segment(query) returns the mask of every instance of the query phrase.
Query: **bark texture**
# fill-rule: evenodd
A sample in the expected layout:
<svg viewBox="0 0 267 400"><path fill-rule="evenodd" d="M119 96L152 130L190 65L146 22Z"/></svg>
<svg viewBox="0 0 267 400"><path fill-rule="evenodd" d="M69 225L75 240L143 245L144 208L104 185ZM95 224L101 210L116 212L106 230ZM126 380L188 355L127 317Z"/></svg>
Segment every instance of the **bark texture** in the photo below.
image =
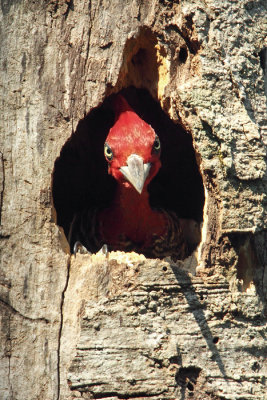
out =
<svg viewBox="0 0 267 400"><path fill-rule="evenodd" d="M85 0L48 0L41 2L26 0L0 0L1 33L0 74L1 79L0 194L0 262L0 398L7 400L111 398L194 399L263 400L266 395L266 341L267 255L266 90L267 48L266 5L264 0L187 1ZM63 229L58 224L52 196L54 166L62 148L75 130L79 121L108 96L128 86L147 89L169 117L191 134L205 189L204 219L201 242L197 251L184 262L147 260L141 255L120 253L71 256Z"/></svg>

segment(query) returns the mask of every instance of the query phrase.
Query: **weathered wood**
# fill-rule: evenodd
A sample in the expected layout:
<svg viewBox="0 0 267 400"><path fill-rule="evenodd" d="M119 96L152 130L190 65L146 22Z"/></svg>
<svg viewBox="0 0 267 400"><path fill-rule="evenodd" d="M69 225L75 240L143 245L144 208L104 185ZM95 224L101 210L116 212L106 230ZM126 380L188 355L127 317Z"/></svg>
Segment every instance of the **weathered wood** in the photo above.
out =
<svg viewBox="0 0 267 400"><path fill-rule="evenodd" d="M262 307L254 293L232 293L227 280L219 275L195 277L189 272L187 264L193 260L173 265L160 260L146 261L143 256L118 254L111 253L108 259L101 255L91 257L79 255L71 264L69 283L65 296L64 309L64 320L62 337L67 339L61 359L69 367L65 369L71 390L75 391L77 398L83 398L84 393L90 394L92 398L104 397L121 398L154 396L161 399L186 398L206 399L219 398L264 398L266 366L265 324L261 319ZM67 392L62 398L72 398ZM63 386L66 379L63 373L62 380ZM77 344L72 339L79 337Z"/></svg>
<svg viewBox="0 0 267 400"><path fill-rule="evenodd" d="M0 398L7 400L98 398L150 397L156 399L264 399L266 376L265 346L266 320L264 310L267 294L266 254L267 203L266 144L266 6L263 0L188 1L82 0L34 2L29 0L2 0L0 4L1 31L0 76L1 87L0 158L0 222L0 305L1 309L0 350ZM191 134L205 188L205 203L202 242L191 264L174 266L166 261L146 260L136 255L115 255L103 260L100 255L71 257L63 230L57 225L51 190L55 161L80 120L109 95L129 85L146 88L174 122L180 124Z"/></svg>

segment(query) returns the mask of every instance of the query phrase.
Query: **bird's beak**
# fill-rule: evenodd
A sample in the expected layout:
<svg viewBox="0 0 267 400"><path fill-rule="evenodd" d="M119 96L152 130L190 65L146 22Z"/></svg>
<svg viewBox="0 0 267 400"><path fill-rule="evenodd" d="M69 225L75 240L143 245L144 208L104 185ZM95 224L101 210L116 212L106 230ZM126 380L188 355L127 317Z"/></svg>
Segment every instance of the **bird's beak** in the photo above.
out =
<svg viewBox="0 0 267 400"><path fill-rule="evenodd" d="M134 154L132 154L128 157L127 162L127 166L124 166L120 168L120 170L124 176L134 187L138 192L140 194L142 193L143 187L147 177L148 176L151 165L150 163L144 163L144 162L143 158L138 155Z"/></svg>

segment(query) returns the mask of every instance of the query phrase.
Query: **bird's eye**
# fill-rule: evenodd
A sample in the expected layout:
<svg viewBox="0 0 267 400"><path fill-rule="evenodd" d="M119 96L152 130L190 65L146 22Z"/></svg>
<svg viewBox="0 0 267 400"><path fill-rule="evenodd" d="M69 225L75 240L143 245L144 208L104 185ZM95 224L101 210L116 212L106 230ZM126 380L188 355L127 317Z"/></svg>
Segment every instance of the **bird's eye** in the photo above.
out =
<svg viewBox="0 0 267 400"><path fill-rule="evenodd" d="M153 149L155 152L159 152L161 147L159 138L160 137L156 136L153 147Z"/></svg>
<svg viewBox="0 0 267 400"><path fill-rule="evenodd" d="M112 161L113 157L113 153L110 147L107 143L105 143L104 148L104 154L106 158L108 161Z"/></svg>

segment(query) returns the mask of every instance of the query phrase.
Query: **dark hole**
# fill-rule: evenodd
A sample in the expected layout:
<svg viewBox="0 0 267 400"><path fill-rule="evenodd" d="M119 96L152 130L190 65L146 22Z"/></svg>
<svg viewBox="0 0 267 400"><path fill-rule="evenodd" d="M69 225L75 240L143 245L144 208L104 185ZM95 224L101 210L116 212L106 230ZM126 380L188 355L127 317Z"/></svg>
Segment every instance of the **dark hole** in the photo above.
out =
<svg viewBox="0 0 267 400"><path fill-rule="evenodd" d="M57 216L57 224L62 226L67 238L74 214L86 208L93 209L101 207L105 208L111 203L116 186L116 181L107 172L107 163L104 157L104 143L110 129L114 123L114 114L110 105L110 98L106 98L102 105L94 109L83 119L79 123L76 130L62 148L60 155L56 161L53 176L53 198ZM140 117L154 128L161 141L161 158L162 166L157 175L152 181L148 188L151 206L155 208L161 208L172 211L180 218L191 219L200 223L203 215L204 193L202 179L196 161L191 135L185 131L183 127L173 123L161 108L159 103L154 100L147 90L130 87L121 91L130 105ZM192 248L197 245L193 243Z"/></svg>
<svg viewBox="0 0 267 400"><path fill-rule="evenodd" d="M165 266L164 265L162 269L164 270L162 271L167 271L167 267Z"/></svg>
<svg viewBox="0 0 267 400"><path fill-rule="evenodd" d="M190 382L188 382L187 387L189 391L194 391L194 387L192 383Z"/></svg>
<svg viewBox="0 0 267 400"><path fill-rule="evenodd" d="M214 337L213 340L214 345L215 344L219 342L219 337Z"/></svg>
<svg viewBox="0 0 267 400"><path fill-rule="evenodd" d="M203 300L204 298L202 294L199 295L200 300Z"/></svg>
<svg viewBox="0 0 267 400"><path fill-rule="evenodd" d="M259 53L260 63L262 70L263 68L264 74L266 71L266 64L267 52L267 48L263 48Z"/></svg>
<svg viewBox="0 0 267 400"><path fill-rule="evenodd" d="M179 60L181 63L185 63L187 59L188 55L187 49L184 47L183 46L180 50L179 55Z"/></svg>
<svg viewBox="0 0 267 400"><path fill-rule="evenodd" d="M252 366L253 367L251 367L254 372L258 372L260 369L260 364L258 362L254 362Z"/></svg>
<svg viewBox="0 0 267 400"><path fill-rule="evenodd" d="M201 369L197 367L182 367L177 371L175 379L178 385L185 388L186 386L190 391L194 390L194 385L193 387L192 380L196 385L196 383L201 371Z"/></svg>
<svg viewBox="0 0 267 400"><path fill-rule="evenodd" d="M178 366L181 362L181 357L179 356L174 356L169 358L169 362L172 364L178 364Z"/></svg>

